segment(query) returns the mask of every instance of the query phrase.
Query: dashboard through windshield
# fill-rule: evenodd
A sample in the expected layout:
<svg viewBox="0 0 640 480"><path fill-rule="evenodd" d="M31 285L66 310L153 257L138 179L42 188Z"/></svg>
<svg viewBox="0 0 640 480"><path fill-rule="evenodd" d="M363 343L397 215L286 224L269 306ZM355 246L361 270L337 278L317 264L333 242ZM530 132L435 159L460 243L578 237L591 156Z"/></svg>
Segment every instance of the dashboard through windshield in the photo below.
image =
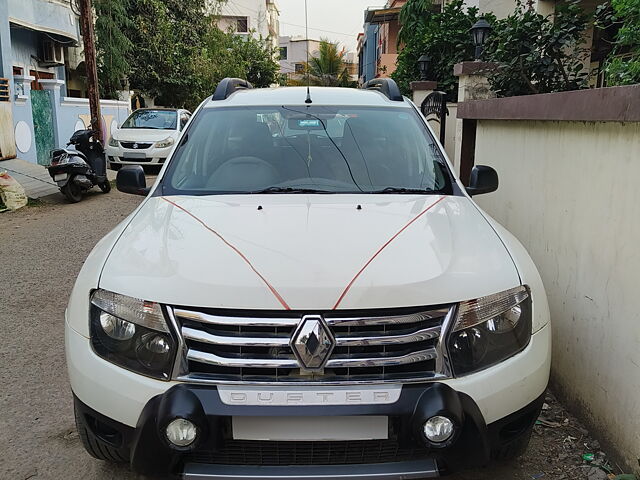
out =
<svg viewBox="0 0 640 480"><path fill-rule="evenodd" d="M189 195L269 193L451 193L451 176L438 147L414 109L385 107L313 106L236 107L203 109L195 118L176 150L162 182L163 194L185 194Z"/></svg>

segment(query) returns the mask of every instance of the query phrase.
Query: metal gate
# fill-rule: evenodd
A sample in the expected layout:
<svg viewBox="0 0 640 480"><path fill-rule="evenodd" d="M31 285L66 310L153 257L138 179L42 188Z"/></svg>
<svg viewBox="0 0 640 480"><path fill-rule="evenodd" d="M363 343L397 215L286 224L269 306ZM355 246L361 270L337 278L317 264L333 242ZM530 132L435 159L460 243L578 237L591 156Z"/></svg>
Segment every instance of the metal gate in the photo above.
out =
<svg viewBox="0 0 640 480"><path fill-rule="evenodd" d="M449 112L446 105L446 93L438 91L434 91L424 99L421 105L421 111L424 117L428 120L434 120L440 123L440 142L444 147L446 136L446 116L448 116Z"/></svg>
<svg viewBox="0 0 640 480"><path fill-rule="evenodd" d="M49 165L50 161L50 151L55 148L54 126L52 104L52 92L47 90L31 90L31 100L33 117L37 162L41 165Z"/></svg>

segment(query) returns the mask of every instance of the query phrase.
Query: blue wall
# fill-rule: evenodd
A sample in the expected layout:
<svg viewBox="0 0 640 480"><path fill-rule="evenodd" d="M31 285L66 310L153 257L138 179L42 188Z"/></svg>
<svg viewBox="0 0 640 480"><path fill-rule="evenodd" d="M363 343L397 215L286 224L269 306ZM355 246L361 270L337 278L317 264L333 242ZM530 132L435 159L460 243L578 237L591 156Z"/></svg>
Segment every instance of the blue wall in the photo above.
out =
<svg viewBox="0 0 640 480"><path fill-rule="evenodd" d="M69 1L58 3L45 0L0 0L0 3L8 3L8 15L17 21L31 27L37 26L52 33L56 33L75 40L79 39L79 27L77 23L76 18L69 6Z"/></svg>
<svg viewBox="0 0 640 480"><path fill-rule="evenodd" d="M12 65L17 66L21 66L25 68L24 75L29 75L29 70L33 69L37 71L38 67L37 61L31 57L31 55L38 56L38 45L39 33L34 31L11 25L11 49ZM40 69L49 71L51 69Z"/></svg>
<svg viewBox="0 0 640 480"><path fill-rule="evenodd" d="M54 74L56 80L65 80L64 67L46 68L39 67L31 55L40 56L40 44L48 35L66 42L65 37L71 43L79 39L79 27L76 16L69 7L69 2L54 2L47 0L0 0L0 75L12 80L13 124L14 128L20 122L24 122L27 126L24 141L30 134L31 140L26 151L17 151L18 157L37 164L30 86L29 80L24 85L24 94L19 98L14 95L12 66L24 67L24 76L30 76L30 70L47 71ZM89 122L89 105L87 99L66 99L66 84L61 81L59 85L50 85L53 119L54 142L56 146L64 146L76 128ZM112 122L121 124L129 114L129 102L101 101L105 132L109 134ZM13 20L10 26L9 17Z"/></svg>
<svg viewBox="0 0 640 480"><path fill-rule="evenodd" d="M363 82L366 82L376 77L377 65L377 51L378 25L366 24L364 26L364 36L360 59L360 75Z"/></svg>
<svg viewBox="0 0 640 480"><path fill-rule="evenodd" d="M17 123L21 121L25 122L30 129L31 135L31 143L27 152L23 152L17 149L17 157L33 163L37 163L35 140L33 134L33 120L31 104L29 100L23 100L21 101L15 101L13 107L13 118L14 128Z"/></svg>

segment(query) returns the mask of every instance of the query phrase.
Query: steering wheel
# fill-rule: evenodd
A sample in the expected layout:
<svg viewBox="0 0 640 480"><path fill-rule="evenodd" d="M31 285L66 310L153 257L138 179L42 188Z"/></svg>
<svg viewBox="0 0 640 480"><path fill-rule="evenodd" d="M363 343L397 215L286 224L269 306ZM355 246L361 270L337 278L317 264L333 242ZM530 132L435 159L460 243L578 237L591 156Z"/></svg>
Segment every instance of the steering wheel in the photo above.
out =
<svg viewBox="0 0 640 480"><path fill-rule="evenodd" d="M278 182L280 178L278 171L272 164L258 157L250 156L234 157L224 162L214 171L206 185L207 188L220 189L233 191L242 190L255 190L269 187Z"/></svg>

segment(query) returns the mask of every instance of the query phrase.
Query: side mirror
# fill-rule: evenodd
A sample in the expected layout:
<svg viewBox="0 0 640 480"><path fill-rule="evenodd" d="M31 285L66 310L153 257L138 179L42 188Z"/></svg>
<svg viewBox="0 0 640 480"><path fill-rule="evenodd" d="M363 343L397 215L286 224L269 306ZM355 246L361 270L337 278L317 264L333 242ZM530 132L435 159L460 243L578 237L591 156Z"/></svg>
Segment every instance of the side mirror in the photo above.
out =
<svg viewBox="0 0 640 480"><path fill-rule="evenodd" d="M480 165L476 165L472 170L469 181L469 185L466 189L467 193L471 196L493 192L497 190L499 185L499 181L497 172L492 167Z"/></svg>
<svg viewBox="0 0 640 480"><path fill-rule="evenodd" d="M118 190L124 193L146 196L151 189L146 187L146 178L142 166L138 165L131 165L129 166L124 166L117 172L116 185Z"/></svg>

